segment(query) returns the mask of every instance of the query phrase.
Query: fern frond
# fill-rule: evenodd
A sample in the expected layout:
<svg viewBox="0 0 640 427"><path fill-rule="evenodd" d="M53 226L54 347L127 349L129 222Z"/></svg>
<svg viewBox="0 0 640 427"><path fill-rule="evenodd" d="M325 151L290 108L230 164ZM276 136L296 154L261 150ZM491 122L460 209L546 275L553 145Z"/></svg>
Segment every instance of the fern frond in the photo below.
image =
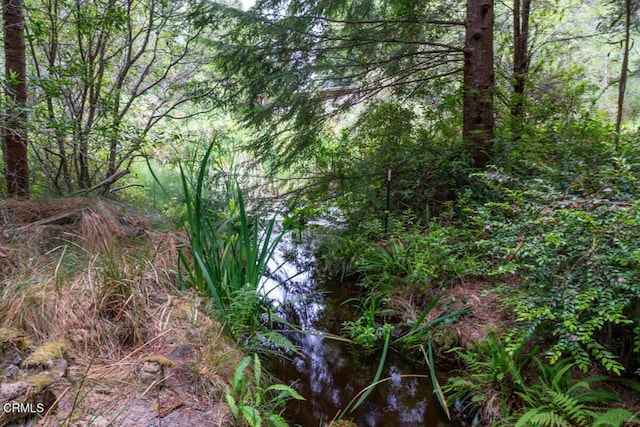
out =
<svg viewBox="0 0 640 427"><path fill-rule="evenodd" d="M564 419L569 420L580 425L586 425L586 421L589 416L585 412L584 414L585 406L579 403L578 399L561 392L557 392L552 390L548 390L549 395L552 397L551 402L552 406Z"/></svg>
<svg viewBox="0 0 640 427"><path fill-rule="evenodd" d="M534 426L541 427L572 427L571 423L558 414L554 411L547 408L536 408L528 411L517 421L515 427L530 427Z"/></svg>
<svg viewBox="0 0 640 427"><path fill-rule="evenodd" d="M604 413L599 414L595 414L594 418L595 420L593 427L618 427L627 421L631 421L635 415L631 411L621 408L616 408L608 411Z"/></svg>

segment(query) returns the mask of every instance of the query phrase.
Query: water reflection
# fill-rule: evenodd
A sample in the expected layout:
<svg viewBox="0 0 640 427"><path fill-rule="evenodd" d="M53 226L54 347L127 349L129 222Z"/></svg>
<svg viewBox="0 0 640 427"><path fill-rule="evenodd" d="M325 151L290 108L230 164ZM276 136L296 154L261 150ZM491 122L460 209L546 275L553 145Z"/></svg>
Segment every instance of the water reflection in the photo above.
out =
<svg viewBox="0 0 640 427"><path fill-rule="evenodd" d="M278 310L279 315L310 333L288 333L287 337L300 348L299 354L290 354L290 360L279 359L272 362L269 368L280 380L294 387L307 401L292 401L284 415L291 423L305 427L318 426L335 418L362 389L368 386L374 377L379 361L380 354L368 354L352 344L322 336L313 332L325 332L340 334L342 322L353 319L355 312L352 307L340 303L351 297L343 291L341 284L325 282L319 283L313 276L309 267L313 262L311 246L296 246L286 239L281 246L279 253L270 266L273 274L263 282L264 291L273 301ZM419 367L413 366L399 354L390 351L382 378L390 378L375 388L362 406L344 418L351 419L360 426L452 426L457 425L447 420L435 398L428 378L403 377L403 374L427 374Z"/></svg>

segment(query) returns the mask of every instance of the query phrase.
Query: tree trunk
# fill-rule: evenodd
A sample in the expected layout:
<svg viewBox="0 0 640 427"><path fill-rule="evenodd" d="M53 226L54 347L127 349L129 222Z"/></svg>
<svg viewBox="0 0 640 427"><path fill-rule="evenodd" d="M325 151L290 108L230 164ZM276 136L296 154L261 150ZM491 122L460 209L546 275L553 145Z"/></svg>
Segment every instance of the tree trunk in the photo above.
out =
<svg viewBox="0 0 640 427"><path fill-rule="evenodd" d="M471 159L474 167L483 168L488 164L494 131L493 101L494 89L493 28L494 17L493 6L493 0L468 0L464 57L463 136L465 143L465 148Z"/></svg>
<svg viewBox="0 0 640 427"><path fill-rule="evenodd" d="M524 113L524 99L526 78L530 65L528 50L529 28L530 0L514 0L513 32L514 40L513 73L513 95L511 109L511 113L515 122L520 124L523 119ZM515 138L519 138L518 134Z"/></svg>
<svg viewBox="0 0 640 427"><path fill-rule="evenodd" d="M6 95L6 109L7 121L4 128L3 148L5 167L5 176L7 184L7 191L10 196L29 197L29 180L26 130L25 130L27 91L26 82L26 48L24 34L24 20L22 0L3 0L5 67L7 83L5 91Z"/></svg>
<svg viewBox="0 0 640 427"><path fill-rule="evenodd" d="M619 143L624 105L624 101L626 89L627 78L630 46L630 36L632 9L631 0L626 0L624 5L625 21L625 31L623 43L623 54L620 77L618 87L617 112L615 126L614 142L616 152L619 152Z"/></svg>

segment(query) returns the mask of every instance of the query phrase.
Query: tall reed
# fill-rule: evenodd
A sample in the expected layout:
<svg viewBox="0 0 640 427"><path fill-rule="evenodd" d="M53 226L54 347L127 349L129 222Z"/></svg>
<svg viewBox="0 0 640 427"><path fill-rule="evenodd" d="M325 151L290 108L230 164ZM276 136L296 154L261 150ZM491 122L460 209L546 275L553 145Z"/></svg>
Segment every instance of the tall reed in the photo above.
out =
<svg viewBox="0 0 640 427"><path fill-rule="evenodd" d="M180 165L182 186L186 203L188 240L184 243L188 251L180 251L181 264L186 270L190 282L201 292L209 296L213 307L234 338L239 339L263 329L264 323L271 321L271 311L267 296L261 293L261 287L268 263L283 235L275 231L275 218L265 222L257 217L250 217L246 209L241 188L238 184L228 185L230 195L227 205L226 220L216 221L216 216L220 218L220 212L214 212L205 193L208 178L207 173L212 147L211 145L201 161L194 181Z"/></svg>

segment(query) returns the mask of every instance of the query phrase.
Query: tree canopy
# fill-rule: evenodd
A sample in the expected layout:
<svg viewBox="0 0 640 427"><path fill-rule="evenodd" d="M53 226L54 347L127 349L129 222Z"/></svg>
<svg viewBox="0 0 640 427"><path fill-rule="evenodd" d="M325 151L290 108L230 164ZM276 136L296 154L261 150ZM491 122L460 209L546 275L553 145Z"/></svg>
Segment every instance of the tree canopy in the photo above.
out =
<svg viewBox="0 0 640 427"><path fill-rule="evenodd" d="M460 86L450 76L462 75L463 64L465 19L463 2L405 1L271 1L258 1L249 11L210 2L201 4L196 14L200 25L216 25L219 37L213 42L218 53L216 60L218 74L225 79L225 90L220 96L240 107L244 118L260 130L259 147L262 153L281 156L283 160L314 146L328 119L372 99L391 97L409 102L439 102L439 96Z"/></svg>

